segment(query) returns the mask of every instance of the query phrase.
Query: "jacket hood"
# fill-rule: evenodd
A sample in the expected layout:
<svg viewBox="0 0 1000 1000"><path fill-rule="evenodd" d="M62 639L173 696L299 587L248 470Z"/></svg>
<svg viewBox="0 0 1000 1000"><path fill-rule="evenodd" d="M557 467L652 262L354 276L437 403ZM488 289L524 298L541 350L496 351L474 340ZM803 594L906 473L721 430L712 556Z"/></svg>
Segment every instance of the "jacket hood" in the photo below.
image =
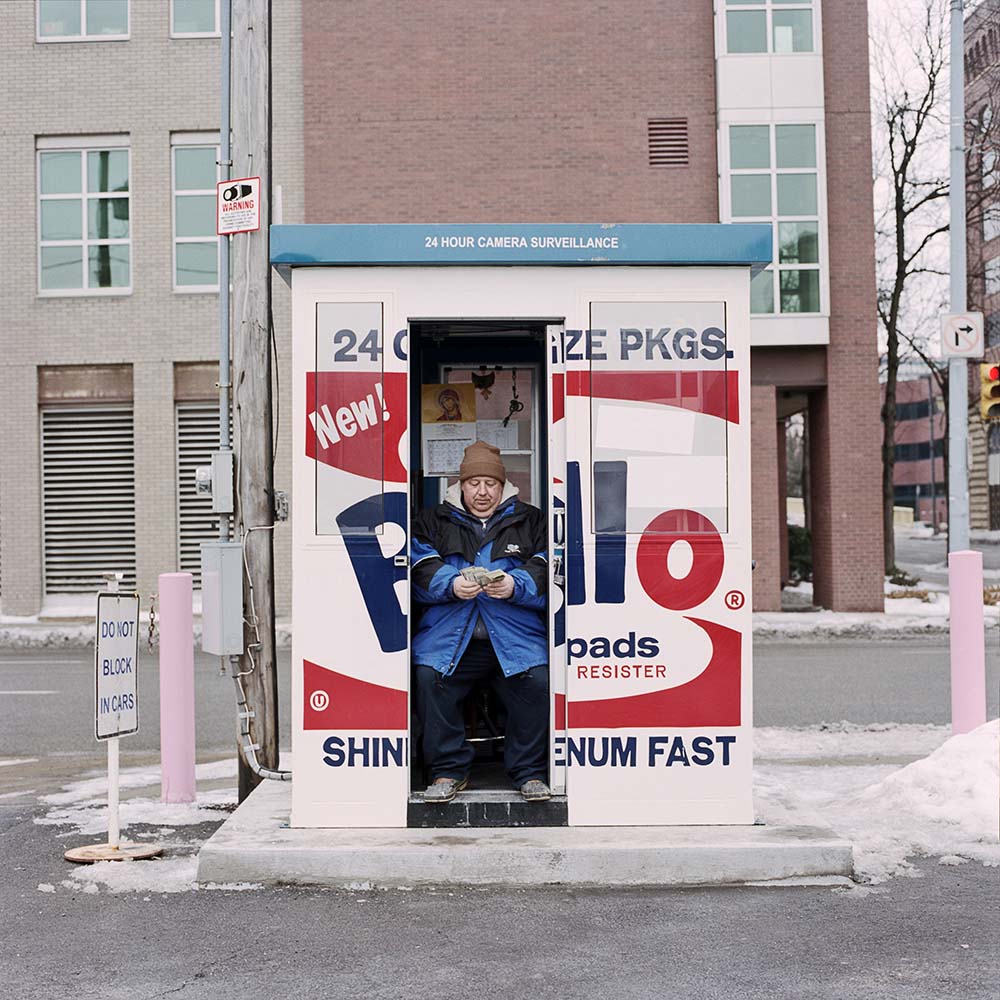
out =
<svg viewBox="0 0 1000 1000"><path fill-rule="evenodd" d="M461 489L461 482L456 482L450 486L446 492L445 499L445 503L449 504L461 511L468 513L462 502ZM498 508L512 498L519 496L519 488L506 479L504 486Z"/></svg>

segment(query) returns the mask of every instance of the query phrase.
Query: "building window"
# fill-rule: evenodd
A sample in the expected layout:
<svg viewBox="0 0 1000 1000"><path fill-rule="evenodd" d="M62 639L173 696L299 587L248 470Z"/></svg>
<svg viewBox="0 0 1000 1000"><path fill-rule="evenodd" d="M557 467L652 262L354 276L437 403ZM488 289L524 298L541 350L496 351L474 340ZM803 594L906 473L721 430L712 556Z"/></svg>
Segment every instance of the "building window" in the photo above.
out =
<svg viewBox="0 0 1000 1000"><path fill-rule="evenodd" d="M216 185L218 178L218 134L187 133L172 135L173 217L173 285L175 290L189 292L218 291L218 271L219 239L216 232Z"/></svg>
<svg viewBox="0 0 1000 1000"><path fill-rule="evenodd" d="M730 218L738 222L770 222L778 261L754 277L751 284L751 308L753 313L819 313L821 309L819 197L816 128L815 124L733 125L729 127L729 178Z"/></svg>
<svg viewBox="0 0 1000 1000"><path fill-rule="evenodd" d="M815 52L812 0L726 0L726 51L730 54L782 54Z"/></svg>
<svg viewBox="0 0 1000 1000"><path fill-rule="evenodd" d="M181 36L190 37L216 37L220 36L219 11L219 0L171 0L171 35L175 37Z"/></svg>
<svg viewBox="0 0 1000 1000"><path fill-rule="evenodd" d="M987 296L1000 294L1000 255L990 260L985 263L985 291Z"/></svg>
<svg viewBox="0 0 1000 1000"><path fill-rule="evenodd" d="M995 186L997 182L997 151L994 149L987 149L983 151L981 159L981 186L985 191Z"/></svg>
<svg viewBox="0 0 1000 1000"><path fill-rule="evenodd" d="M39 292L46 294L121 294L131 291L130 168L130 149L126 146L113 147L98 140L81 148L60 148L57 142L39 139L38 144L38 176Z"/></svg>
<svg viewBox="0 0 1000 1000"><path fill-rule="evenodd" d="M984 242L988 242L1000 236L1000 203L985 207L983 214L983 238Z"/></svg>
<svg viewBox="0 0 1000 1000"><path fill-rule="evenodd" d="M129 38L129 0L36 0L36 37L39 42L62 41L120 40Z"/></svg>

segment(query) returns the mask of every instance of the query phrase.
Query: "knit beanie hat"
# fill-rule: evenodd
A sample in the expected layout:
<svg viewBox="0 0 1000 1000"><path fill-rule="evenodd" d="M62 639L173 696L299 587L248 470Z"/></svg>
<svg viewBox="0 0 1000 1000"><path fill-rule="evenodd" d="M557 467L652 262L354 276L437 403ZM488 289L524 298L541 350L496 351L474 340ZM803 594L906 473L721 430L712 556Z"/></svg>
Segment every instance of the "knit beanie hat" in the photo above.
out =
<svg viewBox="0 0 1000 1000"><path fill-rule="evenodd" d="M506 482L506 472L497 447L478 440L465 449L463 460L460 467L460 481L463 482L474 477L490 477L502 482Z"/></svg>

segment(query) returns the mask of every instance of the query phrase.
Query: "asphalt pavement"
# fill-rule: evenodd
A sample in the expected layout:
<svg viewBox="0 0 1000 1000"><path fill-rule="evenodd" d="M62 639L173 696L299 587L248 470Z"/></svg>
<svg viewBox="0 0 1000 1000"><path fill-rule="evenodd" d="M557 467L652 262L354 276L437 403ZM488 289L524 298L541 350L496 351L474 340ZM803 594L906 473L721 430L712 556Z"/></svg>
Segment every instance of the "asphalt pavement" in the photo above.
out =
<svg viewBox="0 0 1000 1000"><path fill-rule="evenodd" d="M250 995L308 998L545 998L601 1000L750 998L996 1000L1000 969L1000 870L973 863L953 867L918 858L918 878L897 878L882 886L847 889L816 886L606 890L580 888L356 891L291 887L234 891L89 893L71 882L61 852L72 838L36 821L47 811L37 797L104 767L104 748L93 740L91 651L1 650L0 659L0 850L6 876L0 880L0 997L116 1000L164 997L222 1000ZM948 722L947 639L910 640L755 643L755 713L757 725L803 725L825 721ZM231 679L218 673L218 659L198 656L196 667L198 760L232 757L235 726ZM141 732L122 740L122 767L158 761L158 679L155 660L144 656L139 668ZM990 712L996 716L1000 645L992 635L988 652ZM187 826L172 855L195 851L216 825ZM279 661L283 742L287 746L288 652ZM131 838L163 832L133 825Z"/></svg>
<svg viewBox="0 0 1000 1000"><path fill-rule="evenodd" d="M943 533L930 537L911 538L905 531L898 530L895 534L896 565L925 582L947 585L947 536ZM984 583L1000 583L1000 544L973 542L972 548L983 553Z"/></svg>
<svg viewBox="0 0 1000 1000"><path fill-rule="evenodd" d="M289 887L238 892L203 890L172 895L151 893L89 894L60 887L67 866L53 850L52 829L33 825L31 811L0 807L0 851L6 863L0 893L5 928L0 953L0 995L18 1000L148 1000L166 996L188 1000L270 997L419 1000L605 1000L723 1000L787 998L821 1000L995 1000L1000 968L997 928L1000 869L920 862L920 878L898 878L882 887L833 890L821 887L757 887L611 890L558 888L384 891L357 892ZM39 881L58 885L56 892L39 892Z"/></svg>

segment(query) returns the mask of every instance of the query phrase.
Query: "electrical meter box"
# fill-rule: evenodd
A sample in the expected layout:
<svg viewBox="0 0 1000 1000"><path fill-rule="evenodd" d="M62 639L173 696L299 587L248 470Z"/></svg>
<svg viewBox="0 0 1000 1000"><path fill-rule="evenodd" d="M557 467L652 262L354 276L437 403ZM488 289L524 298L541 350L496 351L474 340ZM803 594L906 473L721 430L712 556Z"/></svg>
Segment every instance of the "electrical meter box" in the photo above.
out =
<svg viewBox="0 0 1000 1000"><path fill-rule="evenodd" d="M243 637L242 544L234 541L202 542L201 549L202 610L202 650L206 653L223 656L242 654L244 650Z"/></svg>
<svg viewBox="0 0 1000 1000"><path fill-rule="evenodd" d="M420 795L429 774L420 755L410 639L426 608L410 600L411 525L421 510L461 499L455 485L464 447L478 439L500 449L508 485L545 514L546 608L540 612L548 641L548 780L566 825L753 824L752 767L750 436L750 280L772 257L768 225L538 225L272 226L271 261L292 285L293 362L292 826L397 827L422 825L433 806ZM503 738L504 717L486 693L467 707L467 738L477 746L469 796L514 796L489 748Z"/></svg>

